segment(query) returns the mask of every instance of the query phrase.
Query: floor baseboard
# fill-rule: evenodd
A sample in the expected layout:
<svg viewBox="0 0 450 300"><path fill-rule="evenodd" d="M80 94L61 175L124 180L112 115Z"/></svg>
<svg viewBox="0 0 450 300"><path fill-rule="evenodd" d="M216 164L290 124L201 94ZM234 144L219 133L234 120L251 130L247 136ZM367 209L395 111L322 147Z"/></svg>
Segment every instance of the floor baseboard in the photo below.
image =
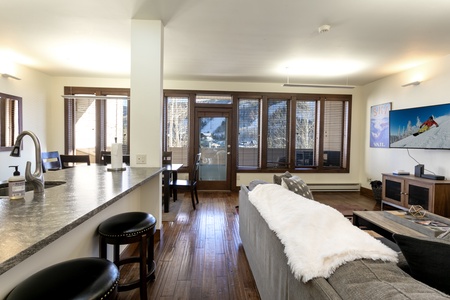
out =
<svg viewBox="0 0 450 300"><path fill-rule="evenodd" d="M372 190L367 188L361 187L360 190L360 194L367 197L372 198L373 198L373 192Z"/></svg>

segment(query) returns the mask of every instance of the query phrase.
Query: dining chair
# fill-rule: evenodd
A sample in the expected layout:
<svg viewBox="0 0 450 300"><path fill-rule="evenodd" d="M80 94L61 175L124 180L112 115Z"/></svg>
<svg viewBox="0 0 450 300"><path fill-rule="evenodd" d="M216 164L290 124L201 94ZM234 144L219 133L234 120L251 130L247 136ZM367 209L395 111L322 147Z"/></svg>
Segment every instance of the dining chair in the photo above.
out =
<svg viewBox="0 0 450 300"><path fill-rule="evenodd" d="M201 155L200 153L196 155L195 164L193 169L190 174L190 178L186 180L182 179L178 179L175 181L171 181L170 185L171 189L175 190L175 192L178 192L178 190L189 190L191 195L191 199L194 211L196 208L196 203L198 204L199 203L197 190L197 185L199 169ZM195 198L194 200L194 196L195 194Z"/></svg>
<svg viewBox="0 0 450 300"><path fill-rule="evenodd" d="M59 170L62 168L60 156L58 151L51 151L47 152L41 152L43 170L44 172L49 171L54 171Z"/></svg>
<svg viewBox="0 0 450 300"><path fill-rule="evenodd" d="M62 169L70 168L75 166L76 164L81 163L85 163L88 165L90 165L90 159L89 155L60 155Z"/></svg>
<svg viewBox="0 0 450 300"><path fill-rule="evenodd" d="M101 159L103 163L105 166L111 163L111 151L101 151Z"/></svg>
<svg viewBox="0 0 450 300"><path fill-rule="evenodd" d="M172 152L170 151L165 151L163 152L162 163L163 165L172 164Z"/></svg>
<svg viewBox="0 0 450 300"><path fill-rule="evenodd" d="M103 164L103 165L107 166L105 165L111 164L111 151L101 151L101 160ZM130 155L128 154L123 154L123 163L124 163L129 166L130 164Z"/></svg>

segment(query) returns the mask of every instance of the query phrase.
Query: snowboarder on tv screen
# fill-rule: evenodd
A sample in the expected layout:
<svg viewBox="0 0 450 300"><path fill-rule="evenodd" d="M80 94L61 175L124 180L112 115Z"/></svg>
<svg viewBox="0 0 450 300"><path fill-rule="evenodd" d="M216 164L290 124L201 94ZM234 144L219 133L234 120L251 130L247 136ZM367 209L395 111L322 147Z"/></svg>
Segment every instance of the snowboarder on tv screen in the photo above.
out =
<svg viewBox="0 0 450 300"><path fill-rule="evenodd" d="M426 121L422 123L418 132L417 132L412 135L416 136L428 130L434 125L437 127L439 127L439 126L434 120L433 116L430 116Z"/></svg>

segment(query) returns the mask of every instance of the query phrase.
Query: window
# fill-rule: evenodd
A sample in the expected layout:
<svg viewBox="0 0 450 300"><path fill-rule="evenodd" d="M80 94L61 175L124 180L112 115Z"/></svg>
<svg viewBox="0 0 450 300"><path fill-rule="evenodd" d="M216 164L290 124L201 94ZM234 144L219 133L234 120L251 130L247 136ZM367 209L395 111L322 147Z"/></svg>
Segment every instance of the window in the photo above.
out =
<svg viewBox="0 0 450 300"><path fill-rule="evenodd" d="M91 162L101 163L100 151L111 151L111 143L121 143L123 146L123 154L129 154L129 99L129 89L102 88L80 87L65 87L65 95L72 95L75 97L65 99L65 154L89 154ZM101 98L106 96L110 98Z"/></svg>
<svg viewBox="0 0 450 300"><path fill-rule="evenodd" d="M260 99L239 99L238 116L238 165L241 167L247 167L255 169L259 167L260 138Z"/></svg>
<svg viewBox="0 0 450 300"><path fill-rule="evenodd" d="M295 114L296 119L295 122L295 167L304 167L318 165L315 158L316 148L316 101L296 101Z"/></svg>
<svg viewBox="0 0 450 300"><path fill-rule="evenodd" d="M346 167L347 148L343 146L347 144L346 142L348 127L348 103L343 101L332 101L324 100L325 111L324 118L323 143L323 166L326 167L336 167L334 168Z"/></svg>
<svg viewBox="0 0 450 300"><path fill-rule="evenodd" d="M165 130L164 134L166 150L180 154L177 162L187 164L188 150L193 151L195 135L193 128L195 107L201 107L212 111L217 107L229 106L233 108L231 157L234 172L281 172L285 170L297 172L349 172L349 159L351 95L292 94L284 93L253 93L229 92L216 95L212 92L207 94L202 91L165 91Z"/></svg>
<svg viewBox="0 0 450 300"><path fill-rule="evenodd" d="M268 168L287 168L289 164L288 151L288 100L272 99L267 100L267 118L268 122L267 129L266 149L267 157L266 162Z"/></svg>
<svg viewBox="0 0 450 300"><path fill-rule="evenodd" d="M188 165L189 135L189 97L185 96L179 97L176 96L172 97L165 97L165 113L164 117L165 123L165 148L168 151L172 151L172 159L174 163L181 163L186 166Z"/></svg>
<svg viewBox="0 0 450 300"><path fill-rule="evenodd" d="M232 104L232 97L229 95L197 95L196 98L196 104Z"/></svg>
<svg viewBox="0 0 450 300"><path fill-rule="evenodd" d="M14 144L18 136L22 130L22 99L23 98L6 94L0 93L0 151L11 151Z"/></svg>
<svg viewBox="0 0 450 300"><path fill-rule="evenodd" d="M87 154L95 156L96 140L96 108L94 99L76 98L72 100L73 102L75 116L74 129L74 133L73 154ZM88 95L82 94L77 96L86 96Z"/></svg>
<svg viewBox="0 0 450 300"><path fill-rule="evenodd" d="M106 142L107 150L109 151L108 147L113 143L122 143L124 146L124 153L129 155L128 148L128 106L129 100L115 99L117 100L106 100ZM110 96L119 96L117 95L107 95Z"/></svg>
<svg viewBox="0 0 450 300"><path fill-rule="evenodd" d="M249 100L241 99L237 108L239 118L238 131L238 151L237 170L242 171L253 169L264 171L278 169L296 171L321 172L348 172L349 152L348 154L349 136L350 104L351 96L341 95L291 95L285 98L268 96L255 100ZM253 134L253 148L249 148L249 141L252 140L248 136L250 129ZM266 103L263 98L267 98ZM260 122L257 126L255 122Z"/></svg>

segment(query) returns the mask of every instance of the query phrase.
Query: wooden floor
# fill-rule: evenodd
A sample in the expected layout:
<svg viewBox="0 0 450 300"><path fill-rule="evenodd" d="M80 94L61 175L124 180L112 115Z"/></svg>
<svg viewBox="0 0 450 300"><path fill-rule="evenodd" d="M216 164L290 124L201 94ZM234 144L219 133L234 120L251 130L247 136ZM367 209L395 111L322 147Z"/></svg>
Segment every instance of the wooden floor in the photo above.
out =
<svg viewBox="0 0 450 300"><path fill-rule="evenodd" d="M188 193L184 198L179 212L177 218L174 222L163 222L163 239L155 245L156 281L148 283L148 299L238 299L260 299L239 235L239 217L235 208L238 204L238 193L216 192L199 192L200 203L193 212ZM331 206L344 207L348 205L361 207L368 210L377 209L376 201L356 193L314 193L315 199ZM135 279L133 274L138 272L135 266L121 270L121 278L125 280ZM139 299L139 290L135 290L119 293L118 299Z"/></svg>

